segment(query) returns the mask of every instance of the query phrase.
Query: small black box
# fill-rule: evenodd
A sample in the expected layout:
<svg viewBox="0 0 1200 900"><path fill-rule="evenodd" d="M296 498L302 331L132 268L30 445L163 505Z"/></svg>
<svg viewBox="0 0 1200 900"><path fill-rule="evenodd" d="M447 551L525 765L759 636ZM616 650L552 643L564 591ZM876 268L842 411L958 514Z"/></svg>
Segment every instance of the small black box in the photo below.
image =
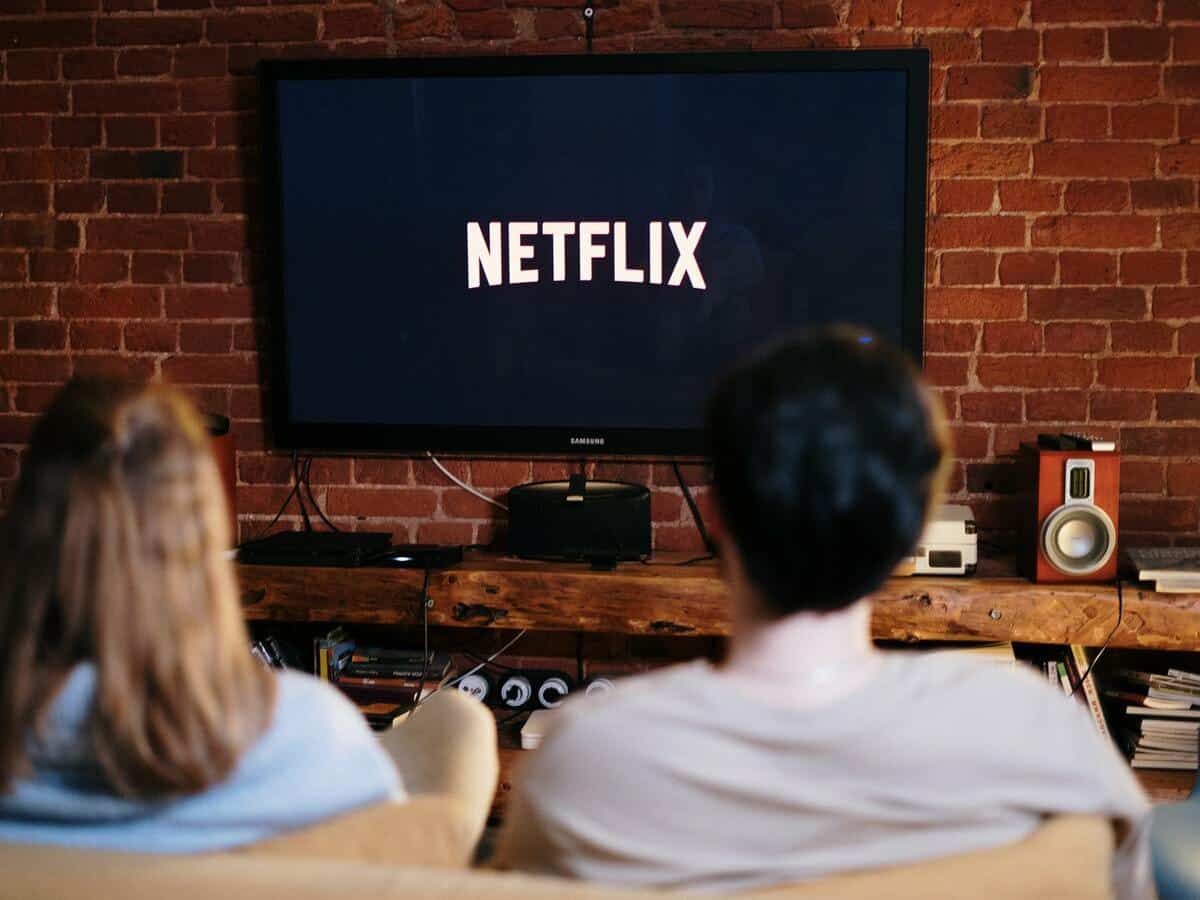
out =
<svg viewBox="0 0 1200 900"><path fill-rule="evenodd" d="M329 532L300 531L277 533L261 539L245 543L239 548L238 561L246 564L353 567L362 565L372 558L387 551L391 544L391 534L383 532Z"/></svg>
<svg viewBox="0 0 1200 900"><path fill-rule="evenodd" d="M645 486L611 481L586 481L579 475L568 481L535 482L511 488L508 496L509 516L508 544L511 554L530 558L563 560L582 560L599 563L641 559L651 554L650 492Z"/></svg>

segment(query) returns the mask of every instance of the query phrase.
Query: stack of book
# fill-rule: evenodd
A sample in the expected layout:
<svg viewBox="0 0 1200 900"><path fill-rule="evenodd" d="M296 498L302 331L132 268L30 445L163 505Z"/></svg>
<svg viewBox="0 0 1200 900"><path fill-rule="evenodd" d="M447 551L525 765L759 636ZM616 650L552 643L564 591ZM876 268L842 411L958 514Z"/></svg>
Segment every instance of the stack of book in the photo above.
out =
<svg viewBox="0 0 1200 900"><path fill-rule="evenodd" d="M1132 548L1126 551L1127 558L1137 571L1139 581L1153 582L1155 591L1167 593L1183 593L1200 592L1200 548L1171 547L1167 548Z"/></svg>
<svg viewBox="0 0 1200 900"><path fill-rule="evenodd" d="M1115 688L1105 691L1105 696L1111 700L1126 703L1124 710L1129 725L1121 733L1121 742L1135 768L1194 770L1200 769L1200 710L1200 674L1171 668L1165 675L1131 670L1118 670L1113 676L1127 686L1122 689Z"/></svg>

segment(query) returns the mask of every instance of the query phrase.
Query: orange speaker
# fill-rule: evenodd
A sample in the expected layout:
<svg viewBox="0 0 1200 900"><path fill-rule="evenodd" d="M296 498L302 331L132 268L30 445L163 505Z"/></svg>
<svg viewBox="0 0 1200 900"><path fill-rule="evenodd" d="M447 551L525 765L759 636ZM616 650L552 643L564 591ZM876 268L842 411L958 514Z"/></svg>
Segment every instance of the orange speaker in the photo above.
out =
<svg viewBox="0 0 1200 900"><path fill-rule="evenodd" d="M1120 457L1118 453L1086 450L1051 450L1023 443L1020 453L1029 502L1025 510L1026 532L1022 539L1018 561L1021 574L1037 582L1103 582L1115 579L1117 572L1117 546Z"/></svg>

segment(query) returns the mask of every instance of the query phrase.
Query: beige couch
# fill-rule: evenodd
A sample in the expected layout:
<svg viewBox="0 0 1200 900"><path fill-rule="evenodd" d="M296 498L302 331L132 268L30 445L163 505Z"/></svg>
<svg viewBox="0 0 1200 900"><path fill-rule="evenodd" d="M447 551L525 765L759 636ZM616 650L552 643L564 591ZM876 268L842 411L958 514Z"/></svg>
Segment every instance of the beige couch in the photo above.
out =
<svg viewBox="0 0 1200 900"><path fill-rule="evenodd" d="M338 897L390 900L425 898L432 900L573 898L577 900L633 900L663 896L649 892L618 890L552 879L466 868L473 845L474 822L453 799L427 795L407 805L381 805L238 852L190 857L151 856L13 845L0 846L0 899L5 900L222 900L327 900ZM756 897L784 900L943 900L984 896L991 900L1097 900L1111 897L1108 876L1114 837L1108 821L1091 818L1062 818L1051 821L1026 841L1009 847L905 867L851 875L756 893Z"/></svg>
<svg viewBox="0 0 1200 900"><path fill-rule="evenodd" d="M662 894L609 889L552 879L468 868L497 779L494 721L479 705L451 692L420 708L412 719L383 738L415 795L409 802L381 804L234 852L193 856L153 856L0 844L0 900L326 900L349 897L370 900L425 898L436 900L575 898L579 900L637 900ZM1094 818L1061 818L1049 822L1021 844L912 866L851 875L757 893L756 897L853 900L943 900L975 896L998 900L1099 900L1110 897L1108 875L1115 840L1110 822Z"/></svg>

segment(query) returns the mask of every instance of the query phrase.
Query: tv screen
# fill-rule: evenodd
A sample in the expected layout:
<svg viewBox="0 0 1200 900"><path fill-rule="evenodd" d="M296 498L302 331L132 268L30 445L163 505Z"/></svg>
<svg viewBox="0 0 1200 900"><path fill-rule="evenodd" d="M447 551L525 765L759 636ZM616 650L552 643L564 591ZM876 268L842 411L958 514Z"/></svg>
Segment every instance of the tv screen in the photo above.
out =
<svg viewBox="0 0 1200 900"><path fill-rule="evenodd" d="M704 397L721 372L755 346L805 326L839 321L862 325L921 356L928 55L916 50L752 54L361 61L271 61L261 66L276 351L274 433L282 447L353 451L700 455Z"/></svg>

